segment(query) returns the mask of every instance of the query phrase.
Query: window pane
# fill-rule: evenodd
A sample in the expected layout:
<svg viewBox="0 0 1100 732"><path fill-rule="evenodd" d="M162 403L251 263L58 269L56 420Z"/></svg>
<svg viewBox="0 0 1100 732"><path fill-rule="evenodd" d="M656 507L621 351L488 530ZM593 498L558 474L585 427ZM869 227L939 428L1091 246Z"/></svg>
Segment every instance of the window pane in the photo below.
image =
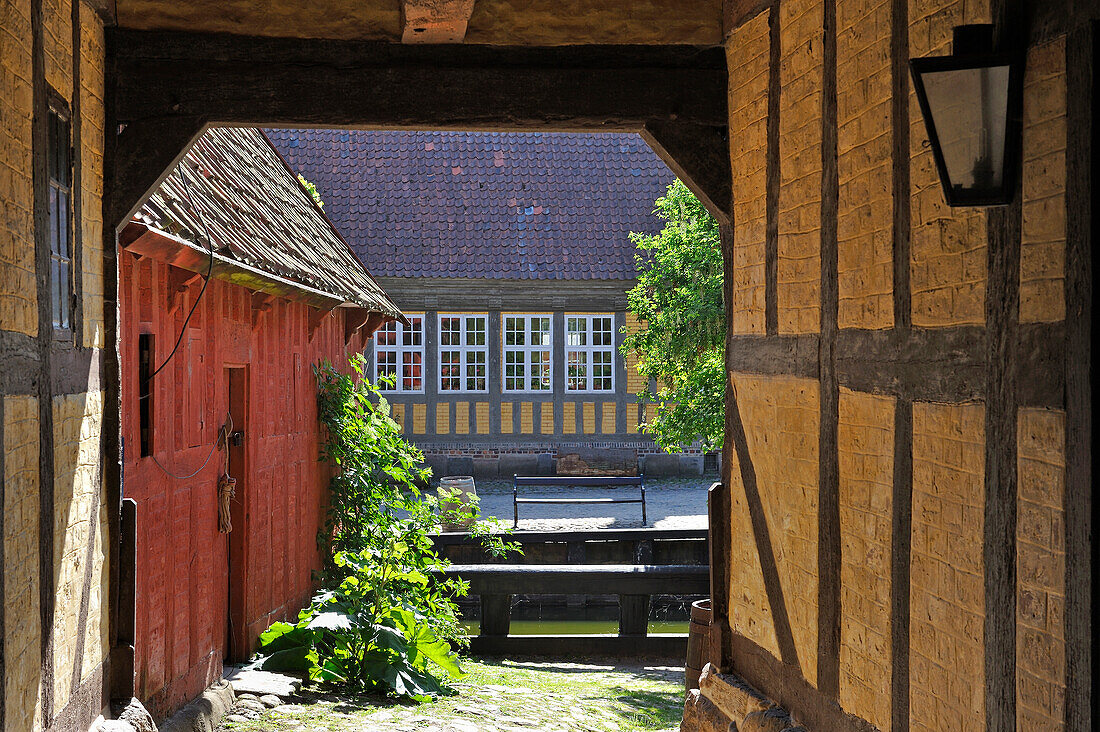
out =
<svg viewBox="0 0 1100 732"><path fill-rule="evenodd" d="M569 352L567 359L568 366L567 371L567 390L583 390L587 389L587 354L583 352Z"/></svg>
<svg viewBox="0 0 1100 732"><path fill-rule="evenodd" d="M587 344L586 321L584 318L567 318L567 345L572 346L582 346Z"/></svg>
<svg viewBox="0 0 1100 732"><path fill-rule="evenodd" d="M409 328L404 329L404 344L407 346L418 346L422 345L422 334L423 336L422 318L418 317L409 318L410 322Z"/></svg>
<svg viewBox="0 0 1100 732"><path fill-rule="evenodd" d="M612 322L610 317L602 317L598 318L594 318L592 322L593 327L592 344L596 346L608 346L612 345Z"/></svg>
<svg viewBox="0 0 1100 732"><path fill-rule="evenodd" d="M399 324L396 322L391 322L380 328L376 333L376 343L378 346L391 345L396 345L397 341L397 335Z"/></svg>
<svg viewBox="0 0 1100 732"><path fill-rule="evenodd" d="M535 345L550 346L550 319L546 317L540 317L538 318L532 318L531 325L531 344Z"/></svg>
<svg viewBox="0 0 1100 732"><path fill-rule="evenodd" d="M422 355L418 352L407 352L402 354L403 358L402 363L402 390L409 391L418 391L422 389Z"/></svg>
<svg viewBox="0 0 1100 732"><path fill-rule="evenodd" d="M69 247L69 224L70 220L69 203L69 195L61 190L56 193L58 201L58 220L57 225L58 245L57 250L60 255L67 259L71 258Z"/></svg>
<svg viewBox="0 0 1100 732"><path fill-rule="evenodd" d="M471 346L483 346L486 342L486 319L483 317L468 317L466 320L466 345Z"/></svg>
<svg viewBox="0 0 1100 732"><path fill-rule="evenodd" d="M442 318L440 322L440 344L446 346L456 346L461 344L460 335L461 327L459 318L450 317L446 318Z"/></svg>

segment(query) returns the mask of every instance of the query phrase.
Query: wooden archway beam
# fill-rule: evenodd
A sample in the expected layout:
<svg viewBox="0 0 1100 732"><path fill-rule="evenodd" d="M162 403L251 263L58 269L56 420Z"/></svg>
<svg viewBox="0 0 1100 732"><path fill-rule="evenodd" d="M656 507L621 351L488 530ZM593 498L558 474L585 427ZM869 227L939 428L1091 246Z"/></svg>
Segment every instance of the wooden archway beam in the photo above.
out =
<svg viewBox="0 0 1100 732"><path fill-rule="evenodd" d="M732 211L732 174L729 153L729 138L726 126L713 126L674 121L652 121L647 123L642 131L641 136L678 177L699 199L720 224L730 223Z"/></svg>
<svg viewBox="0 0 1100 732"><path fill-rule="evenodd" d="M461 43L465 37L469 20L472 14L475 0L402 0L401 4L402 28L402 42L406 44L446 44Z"/></svg>

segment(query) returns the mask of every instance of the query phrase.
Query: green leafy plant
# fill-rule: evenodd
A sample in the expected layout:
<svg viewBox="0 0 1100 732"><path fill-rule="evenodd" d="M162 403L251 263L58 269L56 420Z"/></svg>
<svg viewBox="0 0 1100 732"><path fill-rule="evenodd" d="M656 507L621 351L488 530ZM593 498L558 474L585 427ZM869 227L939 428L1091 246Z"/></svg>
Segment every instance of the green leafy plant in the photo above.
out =
<svg viewBox="0 0 1100 732"><path fill-rule="evenodd" d="M326 521L318 538L328 557L321 572L322 589L294 623L276 623L263 634L256 665L269 670L304 670L314 681L382 692L420 700L445 690L437 672L456 677L462 675L453 649L469 645L454 599L466 595L468 584L444 573L450 564L436 552L430 536L440 519L471 524L471 532L492 556L519 550L517 544L505 542L496 522L481 522L476 500L463 505L448 493L438 498L420 492L431 478L420 451L404 439L380 390L363 377L365 359L359 354L350 361L350 373L343 373L327 362L317 365L320 420L326 431L321 457L333 465Z"/></svg>
<svg viewBox="0 0 1100 732"><path fill-rule="evenodd" d="M724 428L724 339L723 266L717 222L681 181L675 181L655 203L655 213L667 223L657 235L630 234L637 249L638 284L628 292L628 308L644 324L638 332L627 333L620 350L625 355L636 355L639 371L648 385L638 395L643 402L657 402L656 416L642 426L664 448L670 451L699 441L705 450L721 447ZM658 386L650 388L650 379Z"/></svg>
<svg viewBox="0 0 1100 732"><path fill-rule="evenodd" d="M335 564L347 574L335 587L318 593L309 607L300 612L297 623L276 622L260 636L259 658L254 665L262 670L304 670L313 681L368 691L379 691L420 701L448 691L435 673L437 669L456 679L464 676L451 645L436 634L429 617L401 600L401 592L393 591L398 585L428 587L432 576L416 570L405 570L385 576L401 563L382 564L371 549L358 554L343 552L336 554ZM408 547L397 547L395 554L408 554Z"/></svg>

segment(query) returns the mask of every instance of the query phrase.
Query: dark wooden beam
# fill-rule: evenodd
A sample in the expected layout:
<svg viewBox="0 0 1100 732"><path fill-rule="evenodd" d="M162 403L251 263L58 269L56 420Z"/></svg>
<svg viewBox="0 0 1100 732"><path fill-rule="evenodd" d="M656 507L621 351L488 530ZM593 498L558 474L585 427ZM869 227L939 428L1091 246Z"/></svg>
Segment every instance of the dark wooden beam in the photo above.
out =
<svg viewBox="0 0 1100 732"><path fill-rule="evenodd" d="M194 116L162 116L130 120L116 138L113 167L108 176L111 184L105 189L104 210L106 228L116 230L125 225L153 191L164 180L194 142L205 130L204 119Z"/></svg>
<svg viewBox="0 0 1100 732"><path fill-rule="evenodd" d="M732 177L729 153L728 126L708 126L672 121L654 121L647 122L641 133L642 137L666 164L704 205L720 224L730 223L732 208Z"/></svg>
<svg viewBox="0 0 1100 732"><path fill-rule="evenodd" d="M718 127L726 126L726 72L722 48L686 46L579 46L536 48L459 45L408 45L112 29L108 33L108 55L115 84L114 111L119 122L189 118L215 124L322 127L468 129L618 130L639 131L650 121L671 121Z"/></svg>
<svg viewBox="0 0 1100 732"><path fill-rule="evenodd" d="M461 43L465 37L469 20L474 9L474 0L401 0L402 28L402 42L408 44L432 44Z"/></svg>

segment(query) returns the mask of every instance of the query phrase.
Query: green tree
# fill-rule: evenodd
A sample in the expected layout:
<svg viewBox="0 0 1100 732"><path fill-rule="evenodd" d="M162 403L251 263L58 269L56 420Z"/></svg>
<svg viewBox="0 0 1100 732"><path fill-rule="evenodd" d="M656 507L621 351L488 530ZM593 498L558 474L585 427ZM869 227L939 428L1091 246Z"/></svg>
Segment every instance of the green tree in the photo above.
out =
<svg viewBox="0 0 1100 732"><path fill-rule="evenodd" d="M647 385L638 395L643 402L657 402L656 416L641 427L669 452L698 441L707 449L716 449L722 445L724 421L724 342L723 269L717 222L683 183L677 180L655 204L655 213L667 223L657 235L630 233L637 250L638 284L628 292L628 308L642 322L640 331L626 334L621 350L624 356L634 354ZM657 388L649 388L650 380L657 382Z"/></svg>

